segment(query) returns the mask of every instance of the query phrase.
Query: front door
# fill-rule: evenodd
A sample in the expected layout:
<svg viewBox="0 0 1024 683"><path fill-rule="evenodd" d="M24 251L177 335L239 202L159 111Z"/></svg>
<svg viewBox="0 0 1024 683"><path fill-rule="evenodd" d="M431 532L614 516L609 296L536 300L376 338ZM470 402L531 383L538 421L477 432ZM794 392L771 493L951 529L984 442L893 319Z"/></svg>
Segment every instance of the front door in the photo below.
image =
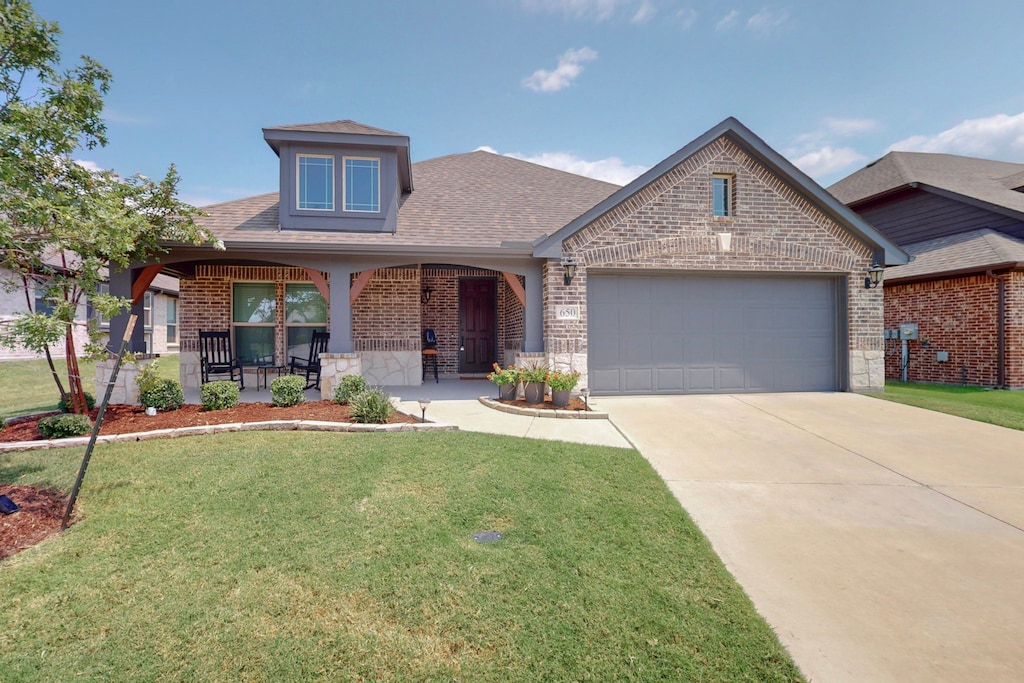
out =
<svg viewBox="0 0 1024 683"><path fill-rule="evenodd" d="M496 279L464 278L460 280L460 364L459 371L465 373L480 373L490 371L496 358L497 347L496 334Z"/></svg>

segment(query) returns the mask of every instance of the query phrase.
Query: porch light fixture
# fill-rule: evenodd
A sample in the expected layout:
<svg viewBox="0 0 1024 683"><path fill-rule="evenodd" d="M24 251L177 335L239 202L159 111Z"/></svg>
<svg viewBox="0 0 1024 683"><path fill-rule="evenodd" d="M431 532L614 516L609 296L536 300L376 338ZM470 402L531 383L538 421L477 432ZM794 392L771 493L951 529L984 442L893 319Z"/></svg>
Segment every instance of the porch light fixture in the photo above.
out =
<svg viewBox="0 0 1024 683"><path fill-rule="evenodd" d="M421 410L421 423L425 423L425 413L431 402L429 399L419 399L418 403Z"/></svg>
<svg viewBox="0 0 1024 683"><path fill-rule="evenodd" d="M563 282L565 286L569 286L576 274L576 263L574 257L568 256L561 259L561 264L564 270L563 277Z"/></svg>
<svg viewBox="0 0 1024 683"><path fill-rule="evenodd" d="M877 287L881 282L884 268L876 262L873 262L872 266L867 270L868 274L864 282L865 288L869 289Z"/></svg>
<svg viewBox="0 0 1024 683"><path fill-rule="evenodd" d="M421 292L421 304L425 304L429 302L431 297L432 290L429 286L425 286Z"/></svg>

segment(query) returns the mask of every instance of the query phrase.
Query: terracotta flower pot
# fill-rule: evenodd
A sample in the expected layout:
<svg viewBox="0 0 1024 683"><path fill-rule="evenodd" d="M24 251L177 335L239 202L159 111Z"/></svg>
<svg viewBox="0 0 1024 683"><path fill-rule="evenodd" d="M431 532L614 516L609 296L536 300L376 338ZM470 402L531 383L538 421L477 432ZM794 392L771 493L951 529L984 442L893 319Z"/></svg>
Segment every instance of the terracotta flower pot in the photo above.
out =
<svg viewBox="0 0 1024 683"><path fill-rule="evenodd" d="M541 382L531 382L526 384L524 389L525 393L525 401L529 404L536 404L543 403L545 390L545 383Z"/></svg>

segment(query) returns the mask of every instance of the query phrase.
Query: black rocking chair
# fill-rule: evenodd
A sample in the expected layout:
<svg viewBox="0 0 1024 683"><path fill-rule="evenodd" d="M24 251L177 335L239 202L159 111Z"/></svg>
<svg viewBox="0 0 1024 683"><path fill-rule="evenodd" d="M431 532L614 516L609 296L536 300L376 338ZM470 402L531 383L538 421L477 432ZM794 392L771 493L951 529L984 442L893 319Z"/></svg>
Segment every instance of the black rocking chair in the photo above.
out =
<svg viewBox="0 0 1024 683"><path fill-rule="evenodd" d="M298 375L305 375L307 385L305 389L320 388L320 375L321 369L320 354L326 352L330 334L326 332L313 332L307 358L290 357L289 366L289 374Z"/></svg>
<svg viewBox="0 0 1024 683"><path fill-rule="evenodd" d="M244 389L244 378L241 362L233 355L230 335L230 331L199 331L201 371L201 382L205 384L211 381L210 376L225 375L231 380L239 382L240 389Z"/></svg>

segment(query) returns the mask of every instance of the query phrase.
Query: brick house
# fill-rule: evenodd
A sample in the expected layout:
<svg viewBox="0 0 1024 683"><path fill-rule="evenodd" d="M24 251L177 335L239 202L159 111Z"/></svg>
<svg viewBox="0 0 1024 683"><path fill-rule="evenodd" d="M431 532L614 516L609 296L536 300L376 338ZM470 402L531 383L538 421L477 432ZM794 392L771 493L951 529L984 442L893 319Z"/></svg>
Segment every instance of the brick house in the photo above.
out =
<svg viewBox="0 0 1024 683"><path fill-rule="evenodd" d="M1024 165L944 154L893 152L828 188L833 194L912 256L913 262L886 270L884 288L886 330L916 323L917 337L906 342L907 352L904 357L901 339L887 341L886 376L914 381L1024 389Z"/></svg>
<svg viewBox="0 0 1024 683"><path fill-rule="evenodd" d="M155 264L142 264L113 278L122 292L142 286L164 268L181 278L180 328L182 377L186 386L198 385L198 330L231 329L241 360L272 356L278 362L302 351L312 329L327 329L331 335L322 389L329 396L336 375L358 371L378 385L413 385L421 383L424 329L436 331L440 373L446 378L487 372L492 363L544 362L558 368L579 370L594 394L882 389L882 292L863 286L871 264L905 264L908 256L731 117L685 146L624 188L483 151L411 163L408 137L349 121L267 128L262 133L280 162L281 191L208 207L205 222L227 249L174 247Z"/></svg>

